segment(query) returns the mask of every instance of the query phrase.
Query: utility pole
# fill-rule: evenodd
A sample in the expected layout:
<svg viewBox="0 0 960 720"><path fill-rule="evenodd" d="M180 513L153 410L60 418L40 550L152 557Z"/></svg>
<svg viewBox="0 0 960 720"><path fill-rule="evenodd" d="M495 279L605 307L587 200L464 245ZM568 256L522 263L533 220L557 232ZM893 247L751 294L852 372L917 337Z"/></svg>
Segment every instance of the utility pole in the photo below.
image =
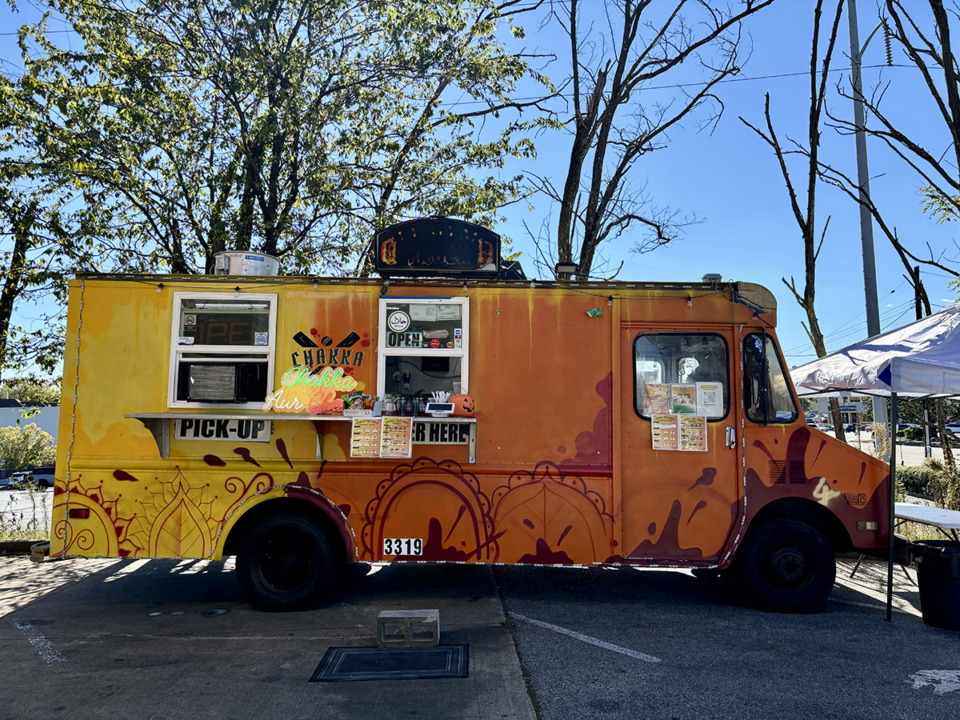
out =
<svg viewBox="0 0 960 720"><path fill-rule="evenodd" d="M861 58L863 50L860 46L856 6L856 0L847 0L849 30L852 86L860 208L860 220L866 315L867 321L867 338L880 334L879 305L878 301L872 218L866 203L870 196L864 109L863 104L861 69ZM887 423L886 400L874 397L873 404L874 425ZM896 432L896 428L891 428L891 432Z"/></svg>

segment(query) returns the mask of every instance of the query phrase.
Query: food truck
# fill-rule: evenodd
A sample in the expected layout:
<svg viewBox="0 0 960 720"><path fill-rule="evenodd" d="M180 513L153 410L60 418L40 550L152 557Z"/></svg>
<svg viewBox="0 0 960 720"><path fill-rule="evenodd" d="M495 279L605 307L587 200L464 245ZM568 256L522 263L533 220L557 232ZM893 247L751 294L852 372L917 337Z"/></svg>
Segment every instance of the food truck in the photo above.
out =
<svg viewBox="0 0 960 720"><path fill-rule="evenodd" d="M532 282L502 261L496 234L460 220L424 219L387 228L374 239L380 278L328 279L263 274L264 258L253 253L228 253L217 275L79 275L70 284L51 548L52 556L236 559L237 578L256 606L302 608L336 591L342 568L355 561L664 567L736 572L750 601L776 611L812 611L822 606L834 583L836 551L882 552L888 543L888 466L808 426L776 340L776 301L767 289L747 282Z"/></svg>

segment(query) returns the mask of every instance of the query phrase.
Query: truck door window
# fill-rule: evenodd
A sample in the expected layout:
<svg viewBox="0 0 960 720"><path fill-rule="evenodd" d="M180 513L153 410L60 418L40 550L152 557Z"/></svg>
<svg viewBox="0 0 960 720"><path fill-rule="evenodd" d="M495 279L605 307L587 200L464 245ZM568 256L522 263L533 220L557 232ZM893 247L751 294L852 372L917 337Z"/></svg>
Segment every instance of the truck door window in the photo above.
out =
<svg viewBox="0 0 960 720"><path fill-rule="evenodd" d="M744 374L746 413L749 420L758 423L790 423L797 419L798 411L789 384L784 366L772 337L765 334L751 334L746 337L744 344Z"/></svg>
<svg viewBox="0 0 960 720"><path fill-rule="evenodd" d="M201 407L224 404L250 408L261 407L271 387L276 314L276 297L272 295L205 293L175 293L171 345L171 368L168 392L168 406L173 407Z"/></svg>
<svg viewBox="0 0 960 720"><path fill-rule="evenodd" d="M727 343L722 336L710 334L693 334L665 333L638 335L634 346L636 398L636 412L642 417L649 418L652 414L671 413L691 413L704 415L710 420L719 420L727 415L729 407L729 372Z"/></svg>
<svg viewBox="0 0 960 720"><path fill-rule="evenodd" d="M468 391L468 366L469 310L468 298L385 298L380 299L379 336L378 395L384 397L428 399L433 392L459 393Z"/></svg>

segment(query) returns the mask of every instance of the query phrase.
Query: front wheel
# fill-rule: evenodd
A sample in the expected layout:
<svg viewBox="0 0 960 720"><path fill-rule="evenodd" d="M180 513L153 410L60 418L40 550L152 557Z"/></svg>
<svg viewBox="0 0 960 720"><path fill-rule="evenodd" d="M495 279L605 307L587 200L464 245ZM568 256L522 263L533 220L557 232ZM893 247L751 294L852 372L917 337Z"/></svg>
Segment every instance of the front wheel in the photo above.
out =
<svg viewBox="0 0 960 720"><path fill-rule="evenodd" d="M329 539L323 529L310 518L295 514L278 514L262 520L247 532L237 555L237 575L239 583L256 606L270 610L298 609L315 603L329 591L335 570L334 553Z"/></svg>
<svg viewBox="0 0 960 720"><path fill-rule="evenodd" d="M813 612L822 610L834 584L836 571L836 562L832 549L824 536L814 527L801 521L790 519L779 519L764 524L754 529L748 534L737 560L740 581L748 600L762 609L784 612Z"/></svg>

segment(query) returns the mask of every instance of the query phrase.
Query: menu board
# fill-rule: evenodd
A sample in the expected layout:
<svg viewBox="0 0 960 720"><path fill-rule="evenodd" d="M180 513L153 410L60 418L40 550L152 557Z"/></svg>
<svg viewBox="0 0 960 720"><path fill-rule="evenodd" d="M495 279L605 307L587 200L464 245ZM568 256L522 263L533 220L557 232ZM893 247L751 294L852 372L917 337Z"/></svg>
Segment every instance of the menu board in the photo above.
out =
<svg viewBox="0 0 960 720"><path fill-rule="evenodd" d="M358 457L375 458L380 456L381 438L381 418L354 418L352 422L351 435L351 457Z"/></svg>
<svg viewBox="0 0 960 720"><path fill-rule="evenodd" d="M413 417L386 416L382 418L380 457L389 458L412 458L412 439Z"/></svg>
<svg viewBox="0 0 960 720"><path fill-rule="evenodd" d="M707 452L707 420L705 416L682 414L658 414L651 416L652 445L654 450L664 450L694 452Z"/></svg>
<svg viewBox="0 0 960 720"><path fill-rule="evenodd" d="M362 458L412 458L413 417L390 417L374 418L353 418L351 430L351 457Z"/></svg>
<svg viewBox="0 0 960 720"><path fill-rule="evenodd" d="M707 426L706 417L698 415L679 415L679 450L686 451L703 452L707 451Z"/></svg>
<svg viewBox="0 0 960 720"><path fill-rule="evenodd" d="M658 450L677 450L679 447L679 428L678 415L670 414L658 414L651 417L653 449Z"/></svg>

